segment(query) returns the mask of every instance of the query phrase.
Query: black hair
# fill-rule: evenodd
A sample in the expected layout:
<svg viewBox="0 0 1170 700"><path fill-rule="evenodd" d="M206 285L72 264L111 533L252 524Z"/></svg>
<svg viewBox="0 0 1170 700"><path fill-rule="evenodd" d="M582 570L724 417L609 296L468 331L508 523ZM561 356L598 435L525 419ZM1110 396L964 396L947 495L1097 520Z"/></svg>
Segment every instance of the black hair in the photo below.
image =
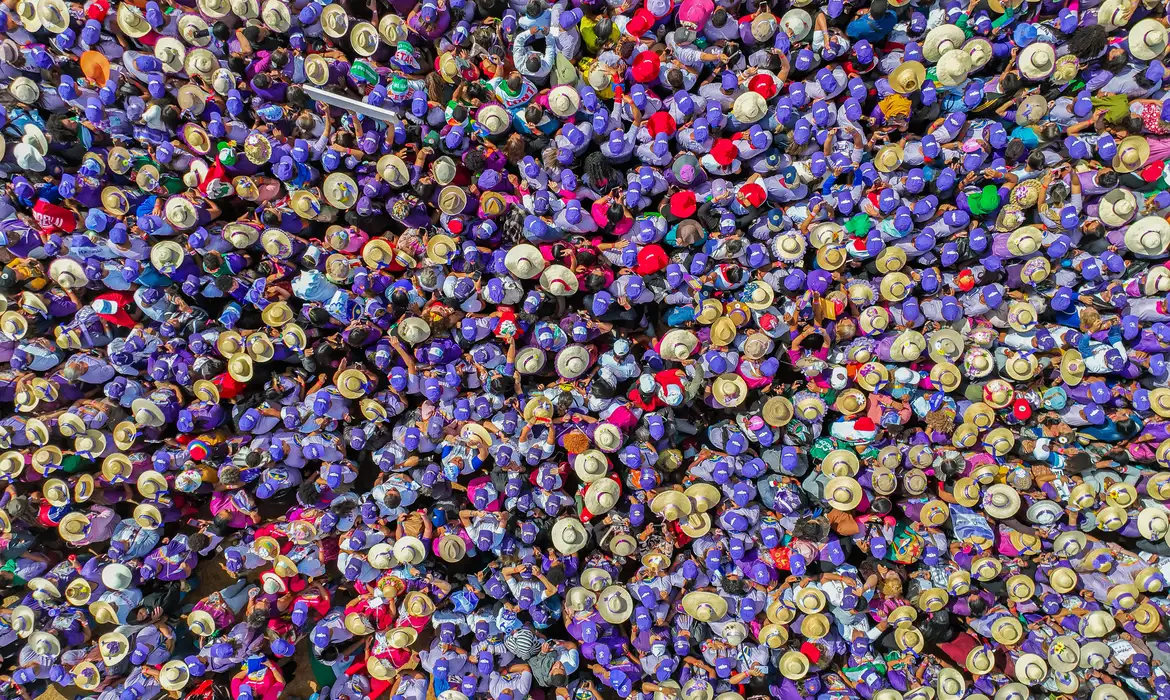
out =
<svg viewBox="0 0 1170 700"><path fill-rule="evenodd" d="M270 62L274 68L281 69L287 65L289 61L288 49L282 47L275 50L270 54Z"/></svg>
<svg viewBox="0 0 1170 700"><path fill-rule="evenodd" d="M215 21L210 27L210 33L212 37L219 41L227 41L231 36L231 30L223 21Z"/></svg>
<svg viewBox="0 0 1170 700"><path fill-rule="evenodd" d="M526 6L525 13L528 18L535 19L539 17L544 11L544 4L538 0L530 0Z"/></svg>
<svg viewBox="0 0 1170 700"><path fill-rule="evenodd" d="M999 93L1005 96L1013 96L1022 86L1022 81L1015 73L1009 73L1000 79L998 86Z"/></svg>
<svg viewBox="0 0 1170 700"><path fill-rule="evenodd" d="M1026 147L1021 139L1015 138L1008 142L1004 151L1004 158L1009 162L1017 162L1025 157L1027 151Z"/></svg>
<svg viewBox="0 0 1170 700"><path fill-rule="evenodd" d="M610 40L613 30L613 21L608 17L603 17L596 22L594 29L595 35L599 43L603 43Z"/></svg>
<svg viewBox="0 0 1170 700"><path fill-rule="evenodd" d="M500 375L492 377L489 381L489 389L491 393L503 396L511 395L514 384L513 379Z"/></svg>
<svg viewBox="0 0 1170 700"><path fill-rule="evenodd" d="M1040 150L1035 150L1028 155L1027 164L1030 169L1037 170L1043 168L1046 162L1043 154Z"/></svg>
<svg viewBox="0 0 1170 700"><path fill-rule="evenodd" d="M298 487L297 493L298 501L306 505L313 505L317 502L319 494L316 484L312 480L302 482Z"/></svg>
<svg viewBox="0 0 1170 700"><path fill-rule="evenodd" d="M518 73L513 73L505 80L509 91L513 93L518 93L523 84L523 77Z"/></svg>
<svg viewBox="0 0 1170 700"><path fill-rule="evenodd" d="M53 113L48 118L45 131L53 142L65 144L73 144L77 139L77 123L60 113Z"/></svg>
<svg viewBox="0 0 1170 700"><path fill-rule="evenodd" d="M306 94L302 86L298 85L290 85L286 92L286 101L293 105L294 107L302 109L306 108L312 100Z"/></svg>
<svg viewBox="0 0 1170 700"><path fill-rule="evenodd" d="M259 467L263 462L265 454L257 450L250 450L246 456L245 461L248 466L252 468Z"/></svg>
<svg viewBox="0 0 1170 700"><path fill-rule="evenodd" d="M1108 170L1104 171L1098 171L1098 174L1096 178L1097 184L1102 187L1109 188L1115 187L1119 181L1119 176L1117 172L1112 170Z"/></svg>
<svg viewBox="0 0 1170 700"><path fill-rule="evenodd" d="M224 536L231 531L231 524L232 514L225 510L213 515L212 524L208 526L208 530L213 534L217 536Z"/></svg>
<svg viewBox="0 0 1170 700"><path fill-rule="evenodd" d="M870 4L870 15L875 19L882 19L888 10L888 4L887 0L873 0Z"/></svg>
<svg viewBox="0 0 1170 700"><path fill-rule="evenodd" d="M384 494L382 500L384 505L388 508L397 508L401 503L401 495L397 490L391 489L387 489Z"/></svg>
<svg viewBox="0 0 1170 700"><path fill-rule="evenodd" d="M254 86L259 89L268 89L271 85L272 82L270 77L265 73L258 73L253 79Z"/></svg>
<svg viewBox="0 0 1170 700"><path fill-rule="evenodd" d="M525 119L532 124L538 124L544 119L544 111L540 106L534 102L527 104L525 111Z"/></svg>
<svg viewBox="0 0 1170 700"><path fill-rule="evenodd" d="M269 617L267 610L258 607L252 610L246 617L246 623L249 629L256 631L261 630L267 626Z"/></svg>
<svg viewBox="0 0 1170 700"><path fill-rule="evenodd" d="M195 532L187 536L187 545L190 550L197 553L205 549L209 546L211 541L209 537L202 532Z"/></svg>
<svg viewBox="0 0 1170 700"><path fill-rule="evenodd" d="M1111 72L1116 72L1125 68L1129 61L1128 54L1124 52L1107 57L1101 62L1101 69Z"/></svg>
<svg viewBox="0 0 1170 700"><path fill-rule="evenodd" d="M1097 24L1089 26L1079 26L1072 34L1067 44L1070 52L1081 61L1091 60L1099 56L1105 48L1108 38L1108 33L1104 26Z"/></svg>
<svg viewBox="0 0 1170 700"><path fill-rule="evenodd" d="M370 334L368 329L360 327L349 330L346 340L346 342L350 347L357 348L363 347L368 339Z"/></svg>
<svg viewBox="0 0 1170 700"><path fill-rule="evenodd" d="M244 37L249 43L254 44L258 43L260 39L260 33L259 28L253 25L248 25L243 28L242 32Z"/></svg>
<svg viewBox="0 0 1170 700"><path fill-rule="evenodd" d="M1130 134L1141 134L1144 129L1144 123L1142 118L1132 114L1122 119L1122 127ZM1051 126L1057 127L1059 129L1055 123L1051 123ZM1139 78L1144 78L1144 76L1139 76Z"/></svg>
<svg viewBox="0 0 1170 700"><path fill-rule="evenodd" d="M666 72L665 81L669 86L675 89L681 89L684 85L682 70L675 68L671 68Z"/></svg>
<svg viewBox="0 0 1170 700"><path fill-rule="evenodd" d="M309 310L308 317L310 322L316 326L322 326L328 324L330 321L331 317L328 311L322 307L315 307Z"/></svg>

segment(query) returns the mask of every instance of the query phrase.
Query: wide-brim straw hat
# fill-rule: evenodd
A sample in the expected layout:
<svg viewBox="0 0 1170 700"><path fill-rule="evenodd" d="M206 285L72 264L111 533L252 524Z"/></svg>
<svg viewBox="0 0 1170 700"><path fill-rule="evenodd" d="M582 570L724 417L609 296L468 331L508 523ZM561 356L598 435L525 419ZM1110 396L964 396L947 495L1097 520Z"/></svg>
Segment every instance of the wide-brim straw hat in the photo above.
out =
<svg viewBox="0 0 1170 700"><path fill-rule="evenodd" d="M692 502L683 491L669 489L659 493L651 500L650 507L652 512L661 516L668 521L678 520L684 516L689 515L693 510Z"/></svg>
<svg viewBox="0 0 1170 700"><path fill-rule="evenodd" d="M570 517L562 517L555 522L551 531L551 537L555 548L562 554L569 555L581 550L589 542L589 534L580 520Z"/></svg>
<svg viewBox="0 0 1170 700"><path fill-rule="evenodd" d="M1143 167L1150 157L1150 146L1148 141L1145 137L1138 135L1124 137L1116 146L1116 153L1112 162L1113 168L1119 172L1126 173L1133 172Z"/></svg>
<svg viewBox="0 0 1170 700"><path fill-rule="evenodd" d="M635 610L632 598L624 586L614 584L607 587L597 596L596 609L603 619L612 624L621 624L630 618Z"/></svg>
<svg viewBox="0 0 1170 700"><path fill-rule="evenodd" d="M720 620L726 616L728 608L727 603L720 595L706 591L693 591L684 595L682 602L684 611L693 618L701 622L712 622Z"/></svg>
<svg viewBox="0 0 1170 700"><path fill-rule="evenodd" d="M807 656L799 651L789 651L782 656L779 662L779 670L784 677L793 680L799 680L805 677L808 673L810 666L810 662Z"/></svg>

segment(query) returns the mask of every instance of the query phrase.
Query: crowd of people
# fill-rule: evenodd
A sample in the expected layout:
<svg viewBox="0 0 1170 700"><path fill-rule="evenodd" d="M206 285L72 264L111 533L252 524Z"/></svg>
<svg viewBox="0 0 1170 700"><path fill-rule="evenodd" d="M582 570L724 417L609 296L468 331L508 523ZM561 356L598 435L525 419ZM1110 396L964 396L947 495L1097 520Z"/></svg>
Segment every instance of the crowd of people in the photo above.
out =
<svg viewBox="0 0 1170 700"><path fill-rule="evenodd" d="M3 0L0 61L0 698L31 700L53 687L97 700L1030 700L1170 700L1170 508L1170 71L1167 0L85 0Z"/></svg>

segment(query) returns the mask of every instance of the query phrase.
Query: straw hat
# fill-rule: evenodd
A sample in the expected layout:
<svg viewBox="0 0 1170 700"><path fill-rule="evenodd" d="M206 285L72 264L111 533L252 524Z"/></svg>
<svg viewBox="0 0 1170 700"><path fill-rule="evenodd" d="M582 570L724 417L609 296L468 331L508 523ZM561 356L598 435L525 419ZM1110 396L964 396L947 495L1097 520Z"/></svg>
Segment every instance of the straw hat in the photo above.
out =
<svg viewBox="0 0 1170 700"><path fill-rule="evenodd" d="M1164 508L1150 506L1139 512L1137 523L1138 529L1143 538L1150 540L1159 540L1165 538L1170 529L1170 513Z"/></svg>
<svg viewBox="0 0 1170 700"><path fill-rule="evenodd" d="M891 172L898 169L902 164L904 156L903 148L897 144L889 144L880 148L874 157L874 165L880 172Z"/></svg>
<svg viewBox="0 0 1170 700"><path fill-rule="evenodd" d="M1130 221L1138 210L1138 203L1136 197L1131 190L1124 188L1116 188L1106 193L1099 202L1099 217L1103 223L1112 228L1116 228L1124 225Z"/></svg>
<svg viewBox="0 0 1170 700"><path fill-rule="evenodd" d="M716 594L704 591L695 591L685 594L682 600L684 611L693 618L701 622L711 622L723 619L727 613L727 603L723 598Z"/></svg>
<svg viewBox="0 0 1170 700"><path fill-rule="evenodd" d="M906 626L896 628L893 633L893 639L899 650L919 652L925 647L925 641L923 636L919 630L913 626Z"/></svg>
<svg viewBox="0 0 1170 700"><path fill-rule="evenodd" d="M152 265L160 272L166 274L176 271L186 258L183 248L177 242L167 240L157 243L152 247L150 257ZM167 219L180 228L188 228L197 222L197 217L194 212L194 208L190 201L183 198L172 198L167 204ZM190 217L182 213L190 210Z"/></svg>
<svg viewBox="0 0 1170 700"><path fill-rule="evenodd" d="M422 319L417 317L409 317L398 323L398 335L405 342L410 345L416 345L425 341L430 337L431 333L430 325Z"/></svg>
<svg viewBox="0 0 1170 700"><path fill-rule="evenodd" d="M1128 250L1139 255L1152 256L1160 256L1165 254L1170 243L1170 225L1165 218L1154 216L1147 216L1132 223L1126 231L1124 238L1125 245Z"/></svg>
<svg viewBox="0 0 1170 700"><path fill-rule="evenodd" d="M403 565L417 565L426 559L426 550L422 541L416 537L408 535L400 538L394 543L394 555L398 562Z"/></svg>
<svg viewBox="0 0 1170 700"><path fill-rule="evenodd" d="M554 547L563 554L568 555L580 551L588 542L590 536L579 519L568 517L562 517L554 523L551 534Z"/></svg>
<svg viewBox="0 0 1170 700"><path fill-rule="evenodd" d="M660 515L667 521L673 521L690 514L693 509L691 501L684 492L668 489L657 494L652 500L650 506L653 513Z"/></svg>
<svg viewBox="0 0 1170 700"><path fill-rule="evenodd" d="M163 689L169 691L181 691L186 685L191 677L189 669L186 662L181 659L172 659L163 665L158 674L158 680Z"/></svg>
<svg viewBox="0 0 1170 700"><path fill-rule="evenodd" d="M832 509L843 511L852 511L862 500L862 490L860 485L854 478L846 476L832 478L825 487L825 497Z"/></svg>
<svg viewBox="0 0 1170 700"><path fill-rule="evenodd" d="M995 659L993 650L985 646L976 646L970 650L965 660L964 665L967 670L975 676L981 676L989 674L995 667Z"/></svg>
<svg viewBox="0 0 1170 700"><path fill-rule="evenodd" d="M1009 646L1013 646L1023 639L1023 628L1020 622L1013 617L1000 617L992 623L992 635L995 640L1000 643Z"/></svg>
<svg viewBox="0 0 1170 700"><path fill-rule="evenodd" d="M331 38L338 39L346 35L349 28L349 17L347 12L341 5L334 4L324 6L319 19L324 33Z"/></svg>
<svg viewBox="0 0 1170 700"><path fill-rule="evenodd" d="M157 507L149 503L142 503L135 507L133 516L135 521L142 527L148 529L157 529L163 526L163 518L161 513Z"/></svg>
<svg viewBox="0 0 1170 700"><path fill-rule="evenodd" d="M187 48L181 40L173 37L160 37L155 45L154 55L162 64L164 72L171 73L180 73L184 71Z"/></svg>
<svg viewBox="0 0 1170 700"><path fill-rule="evenodd" d="M1094 610L1083 618L1083 624L1082 635L1091 638L1100 638L1104 637L1114 630L1116 626L1116 622L1113 616L1109 613L1103 610Z"/></svg>
<svg viewBox="0 0 1170 700"><path fill-rule="evenodd" d="M583 502L589 512L595 515L603 514L613 509L619 501L621 489L618 481L612 478L603 478L589 484L584 493Z"/></svg>
<svg viewBox="0 0 1170 700"><path fill-rule="evenodd" d="M119 28L130 38L140 38L150 33L153 29L139 8L129 3L119 3L116 18Z"/></svg>
<svg viewBox="0 0 1170 700"><path fill-rule="evenodd" d="M452 563L460 561L466 556L467 550L466 542L461 537L450 534L445 534L440 539L438 545L438 551L440 558L447 562Z"/></svg>
<svg viewBox="0 0 1170 700"><path fill-rule="evenodd" d="M1031 80L1042 80L1048 77L1053 71L1055 67L1055 51L1052 45L1042 42L1034 42L1023 49L1019 54L1018 61L1020 72L1027 78Z"/></svg>
<svg viewBox="0 0 1170 700"><path fill-rule="evenodd" d="M984 509L987 514L998 519L1007 519L1013 517L1020 508L1021 500L1017 491L1006 484L994 484L985 490L983 498Z"/></svg>
<svg viewBox="0 0 1170 700"><path fill-rule="evenodd" d="M748 388L742 376L729 372L718 376L712 381L711 390L714 399L722 406L730 408L740 405L747 398Z"/></svg>
<svg viewBox="0 0 1170 700"><path fill-rule="evenodd" d="M597 601L597 593L582 586L576 586L566 591L564 603L565 607L571 611L578 612L594 608Z"/></svg>
<svg viewBox="0 0 1170 700"><path fill-rule="evenodd" d="M1168 35L1167 30L1160 22L1150 17L1139 21L1130 28L1127 42L1130 53L1136 58L1143 61L1150 61L1159 58L1166 52Z"/></svg>
<svg viewBox="0 0 1170 700"><path fill-rule="evenodd" d="M1048 666L1043 657L1033 653L1023 653L1015 660L1015 669L1017 680L1026 685L1037 685L1048 676Z"/></svg>
<svg viewBox="0 0 1170 700"><path fill-rule="evenodd" d="M574 470L583 483L591 483L604 477L608 472L609 463L604 453L595 449L590 449L576 456L574 460Z"/></svg>
<svg viewBox="0 0 1170 700"><path fill-rule="evenodd" d="M798 651L789 651L782 656L779 662L779 670L784 677L793 680L800 680L806 676L810 668L810 661L806 655Z"/></svg>
<svg viewBox="0 0 1170 700"><path fill-rule="evenodd" d="M82 541L88 533L89 527L89 520L83 513L73 512L65 515L59 523L58 527L59 533L63 540L69 543L76 543ZM68 588L66 592L68 594Z"/></svg>
<svg viewBox="0 0 1170 700"><path fill-rule="evenodd" d="M1098 511L1096 515L1097 524L1097 528L1106 532L1115 532L1119 530L1128 522L1129 514L1125 509L1118 506L1106 506Z"/></svg>
<svg viewBox="0 0 1170 700"><path fill-rule="evenodd" d="M191 632L198 636L203 637L210 636L216 631L217 625L213 617L205 611L201 610L196 610L188 614L187 619L188 626Z"/></svg>
<svg viewBox="0 0 1170 700"><path fill-rule="evenodd" d="M962 379L961 370L955 365L949 362L943 361L936 364L931 368L930 375L931 382L935 384L945 393L951 393L957 390L961 383Z"/></svg>
<svg viewBox="0 0 1170 700"><path fill-rule="evenodd" d="M1116 154L1113 159L1113 169L1124 173L1133 172L1139 169L1150 159L1150 147L1146 138L1138 135L1124 137L1117 145Z"/></svg>
<svg viewBox="0 0 1170 700"><path fill-rule="evenodd" d="M530 244L525 243L511 247L505 257L505 265L509 272L522 279L532 279L539 276L547 264L538 248Z"/></svg>
<svg viewBox="0 0 1170 700"><path fill-rule="evenodd" d="M1034 596L1036 589L1035 584L1030 577L1023 575L1016 575L1009 578L1006 583L1006 587L1009 599L1015 602L1021 602L1030 599Z"/></svg>
<svg viewBox="0 0 1170 700"><path fill-rule="evenodd" d="M579 282L576 274L563 265L554 264L545 268L540 275L540 286L546 291L556 296L566 297L575 295L579 289Z"/></svg>
<svg viewBox="0 0 1170 700"><path fill-rule="evenodd" d="M80 690L87 691L92 691L97 689L101 685L102 677L99 669L95 663L90 661L84 661L74 666L70 672L74 679L74 683Z"/></svg>
<svg viewBox="0 0 1170 700"><path fill-rule="evenodd" d="M398 649L405 649L411 647L418 638L418 632L412 627L395 627L386 635L387 643L392 647Z"/></svg>
<svg viewBox="0 0 1170 700"><path fill-rule="evenodd" d="M930 62L937 62L943 55L952 50L961 48L966 38L962 29L953 24L944 24L931 29L926 35L922 49L923 56Z"/></svg>
<svg viewBox="0 0 1170 700"><path fill-rule="evenodd" d="M606 587L597 597L596 608L604 620L612 624L619 624L624 622L632 616L634 609L633 601L629 593L623 586L617 584Z"/></svg>
<svg viewBox="0 0 1170 700"><path fill-rule="evenodd" d="M63 507L67 505L71 502L71 494L67 483L63 480L54 478L45 481L41 488L42 494L46 500L53 506L58 507Z"/></svg>
<svg viewBox="0 0 1170 700"><path fill-rule="evenodd" d="M357 22L350 31L350 43L355 53L360 56L366 57L371 56L377 51L380 44L381 38L375 26L369 22Z"/></svg>
<svg viewBox="0 0 1170 700"><path fill-rule="evenodd" d="M887 621L888 625L895 628L904 626L911 625L917 620L918 614L915 608L908 605L902 605L897 607L887 615Z"/></svg>
<svg viewBox="0 0 1170 700"><path fill-rule="evenodd" d="M926 78L926 70L924 65L917 61L905 61L900 64L889 74L888 81L891 88L898 93L905 94L916 92L922 85Z"/></svg>
<svg viewBox="0 0 1170 700"><path fill-rule="evenodd" d="M955 362L962 357L965 347L964 337L956 331L946 328L934 331L926 336L927 346L927 352L931 359L937 362Z"/></svg>

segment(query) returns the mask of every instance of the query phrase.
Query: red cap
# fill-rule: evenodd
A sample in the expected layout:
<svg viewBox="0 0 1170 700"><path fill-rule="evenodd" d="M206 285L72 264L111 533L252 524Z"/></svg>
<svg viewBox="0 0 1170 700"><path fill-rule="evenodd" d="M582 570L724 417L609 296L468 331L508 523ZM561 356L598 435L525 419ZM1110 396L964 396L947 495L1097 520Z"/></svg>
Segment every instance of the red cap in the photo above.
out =
<svg viewBox="0 0 1170 700"><path fill-rule="evenodd" d="M761 207L767 199L767 195L763 187L756 183L749 183L740 188L739 193L752 207Z"/></svg>
<svg viewBox="0 0 1170 700"><path fill-rule="evenodd" d="M749 90L758 93L766 99L770 99L777 94L777 89L775 81L771 76L764 74L757 74L750 79L748 85Z"/></svg>
<svg viewBox="0 0 1170 700"><path fill-rule="evenodd" d="M659 75L661 60L657 53L651 50L646 50L637 55L633 62L631 70L633 76L636 81L642 83L649 83L656 79Z"/></svg>
<svg viewBox="0 0 1170 700"><path fill-rule="evenodd" d="M643 8L636 11L633 16L626 25L626 31L636 38L640 37L648 31L652 27L656 20L652 13Z"/></svg>
<svg viewBox="0 0 1170 700"><path fill-rule="evenodd" d="M652 138L660 133L664 133L668 136L673 136L677 129L677 123L667 110L660 110L649 117L647 121L647 129Z"/></svg>
<svg viewBox="0 0 1170 700"><path fill-rule="evenodd" d="M710 152L712 156L719 165L726 167L730 165L738 157L739 153L733 141L726 138L721 138L713 144Z"/></svg>
<svg viewBox="0 0 1170 700"><path fill-rule="evenodd" d="M977 283L973 274L968 268L960 271L956 279L956 286L963 292L971 291Z"/></svg>
<svg viewBox="0 0 1170 700"><path fill-rule="evenodd" d="M110 4L108 0L93 0L85 5L85 14L88 19L93 19L100 22L104 20L110 9Z"/></svg>
<svg viewBox="0 0 1170 700"><path fill-rule="evenodd" d="M671 195L669 205L670 213L677 218L688 218L694 215L697 210L695 193L688 191L679 191Z"/></svg>
<svg viewBox="0 0 1170 700"><path fill-rule="evenodd" d="M637 264L633 271L640 275L651 275L665 268L669 263L669 258L663 249L658 244L651 244L643 247L638 251L637 258ZM692 207L694 197L692 193Z"/></svg>
<svg viewBox="0 0 1170 700"><path fill-rule="evenodd" d="M1016 398L1013 402L1012 408L1013 414L1018 420L1027 420L1032 414L1032 409L1029 403L1025 400L1021 398Z"/></svg>
<svg viewBox="0 0 1170 700"><path fill-rule="evenodd" d="M806 642L802 643L800 650L809 660L813 664L818 663L821 657L821 652L820 648L810 642Z"/></svg>
<svg viewBox="0 0 1170 700"><path fill-rule="evenodd" d="M876 426L871 418L867 416L863 416L854 421L854 429L862 431L871 431L876 430Z"/></svg>

